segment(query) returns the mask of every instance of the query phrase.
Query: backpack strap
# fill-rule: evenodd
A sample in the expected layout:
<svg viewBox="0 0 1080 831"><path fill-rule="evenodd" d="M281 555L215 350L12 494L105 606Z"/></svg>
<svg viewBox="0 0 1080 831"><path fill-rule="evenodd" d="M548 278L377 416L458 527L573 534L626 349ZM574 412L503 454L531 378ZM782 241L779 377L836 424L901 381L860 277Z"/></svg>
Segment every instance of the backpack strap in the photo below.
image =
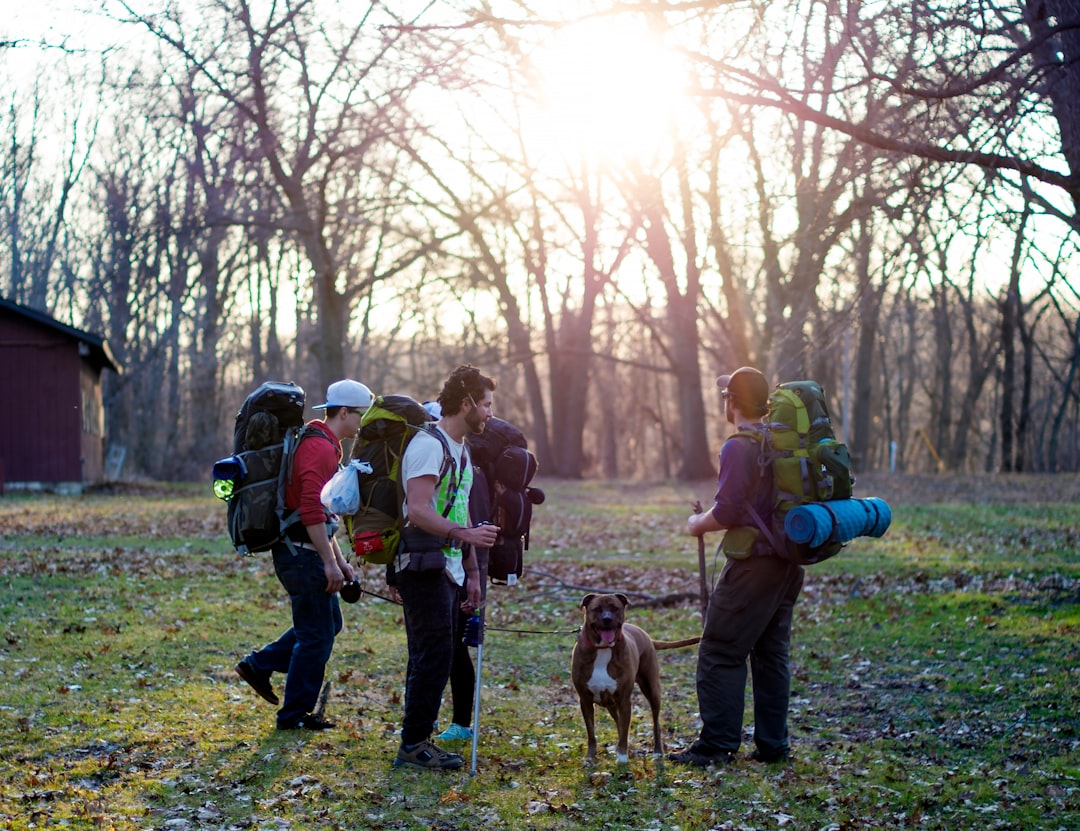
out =
<svg viewBox="0 0 1080 831"><path fill-rule="evenodd" d="M731 438L742 437L758 442L760 450L758 458L759 476L759 484L764 475L765 468L772 463L774 452L770 439L768 429L760 431L749 431L745 430L734 433ZM782 553L785 549L772 530L756 510L752 502L748 501L745 507L754 524L762 533L768 542L778 554Z"/></svg>
<svg viewBox="0 0 1080 831"><path fill-rule="evenodd" d="M291 429L287 430L284 438L283 463L279 476L278 489L278 498L280 525L280 532L282 540L293 555L297 555L295 543L285 532L300 521L299 507L286 512L285 505L285 497L288 486L292 484L293 464L295 454L304 439L316 435L330 441L330 437L315 427L306 424L297 430ZM326 522L328 534L332 523Z"/></svg>
<svg viewBox="0 0 1080 831"><path fill-rule="evenodd" d="M761 517L753 506L748 504L747 509L756 526L763 534L769 543L779 555L784 551L782 544Z"/></svg>
<svg viewBox="0 0 1080 831"><path fill-rule="evenodd" d="M447 518L456 501L461 480L464 476L467 465L471 465L471 456L467 447L463 447L461 458L459 462L455 462L446 438L439 429L433 426L408 424L408 428L430 435L438 440L443 450L443 458L436 484L437 489L449 473L450 479L450 497L441 514L443 518ZM453 544L453 541L422 532L434 543L438 543L439 547ZM399 503L405 501L404 485L399 474L396 482L398 491Z"/></svg>
<svg viewBox="0 0 1080 831"><path fill-rule="evenodd" d="M465 466L469 463L468 447L464 447L460 462L456 464L451 453L447 439L438 428L425 425L407 425L411 428L436 438L442 447L443 451L443 458L437 480L436 487L450 474L450 498L442 514L445 519L452 509L456 499L461 479L464 475ZM398 476L399 488L403 487ZM401 500L404 501L404 493Z"/></svg>

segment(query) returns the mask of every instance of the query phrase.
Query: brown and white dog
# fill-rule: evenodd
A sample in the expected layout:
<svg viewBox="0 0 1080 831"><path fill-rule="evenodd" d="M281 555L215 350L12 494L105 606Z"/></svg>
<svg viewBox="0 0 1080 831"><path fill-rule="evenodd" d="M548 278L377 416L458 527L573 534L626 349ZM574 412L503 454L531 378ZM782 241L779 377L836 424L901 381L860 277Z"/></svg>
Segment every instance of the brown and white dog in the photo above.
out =
<svg viewBox="0 0 1080 831"><path fill-rule="evenodd" d="M631 719L631 699L635 681L650 705L653 725L653 752L660 755L663 751L659 720L661 696L657 650L677 648L698 644L700 637L668 642L654 642L643 629L625 622L625 608L630 604L625 594L588 594L582 599L581 606L584 610L584 622L572 654L571 677L578 696L586 730L588 747L585 761L593 761L597 754L594 705L598 704L606 708L616 722L618 734L617 749L617 763L628 763L628 738Z"/></svg>

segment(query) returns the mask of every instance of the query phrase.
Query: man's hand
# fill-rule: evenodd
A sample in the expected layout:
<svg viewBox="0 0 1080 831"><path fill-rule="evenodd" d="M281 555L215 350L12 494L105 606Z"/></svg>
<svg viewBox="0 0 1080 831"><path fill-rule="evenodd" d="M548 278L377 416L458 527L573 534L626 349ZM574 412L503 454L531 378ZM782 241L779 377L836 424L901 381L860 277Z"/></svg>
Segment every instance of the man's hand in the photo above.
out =
<svg viewBox="0 0 1080 831"><path fill-rule="evenodd" d="M453 532L453 536L465 544L480 548L490 548L497 538L500 527L486 523L474 526L459 528Z"/></svg>
<svg viewBox="0 0 1080 831"><path fill-rule="evenodd" d="M700 537L709 531L720 530L714 519L712 511L702 511L700 503L694 503L695 512L688 517L687 522L687 532L689 536Z"/></svg>
<svg viewBox="0 0 1080 831"><path fill-rule="evenodd" d="M329 538L330 546L336 561L343 574L346 583L350 583L356 581L356 573L352 565L344 555L338 543L336 538Z"/></svg>
<svg viewBox="0 0 1080 831"><path fill-rule="evenodd" d="M467 593L467 599L463 600L461 604L461 609L463 613L470 615L476 613L479 609L482 602L482 591L478 580L469 580L466 587Z"/></svg>
<svg viewBox="0 0 1080 831"><path fill-rule="evenodd" d="M338 593L345 583L345 578L342 570L338 565L336 560L324 564L324 572L327 582L326 593L331 594Z"/></svg>

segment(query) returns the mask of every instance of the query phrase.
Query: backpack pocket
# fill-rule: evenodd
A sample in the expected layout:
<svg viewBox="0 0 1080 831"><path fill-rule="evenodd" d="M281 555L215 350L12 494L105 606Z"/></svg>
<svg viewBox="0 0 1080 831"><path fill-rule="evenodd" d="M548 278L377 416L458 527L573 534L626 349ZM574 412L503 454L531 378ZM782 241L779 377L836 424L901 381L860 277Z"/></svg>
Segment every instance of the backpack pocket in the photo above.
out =
<svg viewBox="0 0 1080 831"><path fill-rule="evenodd" d="M524 491L514 491L500 488L496 500L495 524L500 525L500 536L508 538L519 538L527 534L531 525L532 503Z"/></svg>
<svg viewBox="0 0 1080 831"><path fill-rule="evenodd" d="M228 502L227 523L231 540L235 548L245 554L270 550L281 537L283 516L279 510L279 473L284 457L284 444L277 444L262 449L240 453L235 458L240 468L244 471L242 479L238 480Z"/></svg>
<svg viewBox="0 0 1080 831"><path fill-rule="evenodd" d="M366 562L372 564L386 564L391 562L397 553L400 536L400 532L396 518L376 510L370 510L366 513L358 514L352 518L353 544L354 552Z"/></svg>
<svg viewBox="0 0 1080 831"><path fill-rule="evenodd" d="M488 577L493 584L500 585L514 585L523 573L523 541L521 537L513 537L509 538L500 536L489 552Z"/></svg>
<svg viewBox="0 0 1080 831"><path fill-rule="evenodd" d="M753 553L755 544L759 538L761 533L757 528L750 526L737 526L727 530L721 544L721 549L726 557L738 560L745 559Z"/></svg>
<svg viewBox="0 0 1080 831"><path fill-rule="evenodd" d="M830 485L827 493L819 495L819 500L841 500L851 498L855 479L851 474L851 460L849 450L844 444L832 439L826 439L815 446L815 460L827 472Z"/></svg>
<svg viewBox="0 0 1080 831"><path fill-rule="evenodd" d="M531 482L537 471L537 461L535 457L528 449L512 446L506 448L496 461L494 471L496 480L506 488L513 491L523 491Z"/></svg>

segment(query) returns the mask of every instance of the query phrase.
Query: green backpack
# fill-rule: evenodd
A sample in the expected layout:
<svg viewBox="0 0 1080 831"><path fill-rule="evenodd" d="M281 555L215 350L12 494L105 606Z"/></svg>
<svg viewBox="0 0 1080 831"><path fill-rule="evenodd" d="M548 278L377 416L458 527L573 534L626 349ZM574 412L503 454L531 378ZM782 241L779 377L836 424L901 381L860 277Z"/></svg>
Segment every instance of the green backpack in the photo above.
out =
<svg viewBox="0 0 1080 831"><path fill-rule="evenodd" d="M443 435L430 423L430 417L422 405L406 395L382 395L376 397L361 419L361 427L353 449L351 466L357 469L359 492L359 507L355 514L346 517L345 522L356 555L364 562L371 564L389 564L398 552L403 524L401 511L404 498L404 484L400 480L400 464L406 448L413 437L421 431L431 434L442 443L444 454L439 482L449 473L453 476L459 475ZM445 508L448 515L453 501Z"/></svg>
<svg viewBox="0 0 1080 831"><path fill-rule="evenodd" d="M765 430L761 433L736 433L762 442L762 461L772 465L775 499L771 525L748 505L756 528L734 528L725 536L724 551L733 557L732 551L748 556L758 531L764 534L774 549L798 564L813 564L834 556L844 545L837 539L831 539L819 546L793 543L782 531L786 514L793 508L804 503L848 499L852 497L854 481L849 450L836 438L821 385L812 380L781 383L770 395Z"/></svg>

